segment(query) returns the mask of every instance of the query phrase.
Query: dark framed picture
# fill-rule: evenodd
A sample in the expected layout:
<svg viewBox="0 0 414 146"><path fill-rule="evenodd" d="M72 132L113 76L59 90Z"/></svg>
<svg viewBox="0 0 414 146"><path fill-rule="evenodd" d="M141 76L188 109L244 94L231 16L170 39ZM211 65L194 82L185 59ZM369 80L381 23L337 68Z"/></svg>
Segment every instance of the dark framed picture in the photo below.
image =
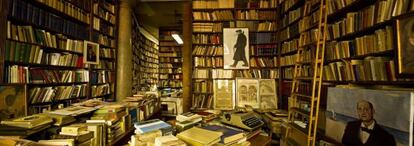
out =
<svg viewBox="0 0 414 146"><path fill-rule="evenodd" d="M414 17L412 16L408 16L410 17L406 17L396 20L396 26L397 54L398 62L397 60L398 68L398 75L414 75L414 22Z"/></svg>
<svg viewBox="0 0 414 146"><path fill-rule="evenodd" d="M84 41L84 63L91 64L99 64L99 44L92 42L88 41Z"/></svg>
<svg viewBox="0 0 414 146"><path fill-rule="evenodd" d="M213 105L214 103L214 109L225 110L230 110L234 109L235 105L235 84L234 80L214 80L213 89L214 87L214 100Z"/></svg>
<svg viewBox="0 0 414 146"><path fill-rule="evenodd" d="M27 108L26 91L26 87L23 85L0 85L0 120L17 118L27 116Z"/></svg>
<svg viewBox="0 0 414 146"><path fill-rule="evenodd" d="M248 28L224 28L223 31L223 42L224 52L223 56L224 64L224 69L249 69L249 32Z"/></svg>

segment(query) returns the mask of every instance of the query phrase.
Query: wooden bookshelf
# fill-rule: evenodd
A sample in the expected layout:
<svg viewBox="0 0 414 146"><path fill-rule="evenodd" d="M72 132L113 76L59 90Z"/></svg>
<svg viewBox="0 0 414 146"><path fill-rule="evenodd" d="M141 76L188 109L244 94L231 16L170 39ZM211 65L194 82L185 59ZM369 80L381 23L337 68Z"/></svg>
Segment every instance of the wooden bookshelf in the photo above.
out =
<svg viewBox="0 0 414 146"><path fill-rule="evenodd" d="M133 82L132 89L133 95L143 90L148 91L150 87L158 85L159 79L159 63L161 63L158 56L159 52L159 44L158 40L151 39L151 37L147 31L141 27L141 23L140 25L135 15L133 15L132 28L132 36L133 44L132 42L133 60Z"/></svg>
<svg viewBox="0 0 414 146"><path fill-rule="evenodd" d="M7 85L16 85L25 86L27 90L25 96L29 104L27 109L29 114L38 113L31 109L38 105L53 107L49 110L56 108L58 104L65 103L64 106L68 106L73 103L92 98L93 86L90 82L95 77L90 74L103 71L94 71L95 68L101 70L105 69L112 73L116 68L116 64L114 60L104 59L102 65L94 65L84 64L83 57L84 48L83 50L84 41L101 42L93 39L92 28L98 22L93 22L93 5L97 4L96 8L104 7L99 3L107 3L109 0L64 0L55 2L43 1L11 0L6 0L1 2L0 7L2 7L0 13L1 19L5 20L0 25L0 29L7 34L0 37L1 54L0 67L1 71L0 76L1 83ZM117 27L117 23L112 24L113 31L112 42L111 47L112 51L103 50L101 55L96 57L115 58L116 54L115 44L116 40L115 34ZM113 14L116 19L117 1L111 1L111 4L104 4L114 8ZM114 73L112 77L106 76L108 83L113 88L115 85ZM107 31L98 31L103 34L108 33ZM116 91L110 90L111 95ZM104 48L102 44L100 49ZM57 94L49 94L55 92Z"/></svg>

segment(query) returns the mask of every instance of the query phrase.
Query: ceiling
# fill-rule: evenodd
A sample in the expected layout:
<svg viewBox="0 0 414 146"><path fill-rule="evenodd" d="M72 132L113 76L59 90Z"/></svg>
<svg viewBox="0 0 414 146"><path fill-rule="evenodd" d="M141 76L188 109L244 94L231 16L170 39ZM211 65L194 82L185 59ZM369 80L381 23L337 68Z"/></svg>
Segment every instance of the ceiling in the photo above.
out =
<svg viewBox="0 0 414 146"><path fill-rule="evenodd" d="M132 8L141 24L143 24L145 29L146 29L152 33L158 38L158 28L161 27L177 27L177 26L181 27L183 10L183 3L189 0L132 0Z"/></svg>

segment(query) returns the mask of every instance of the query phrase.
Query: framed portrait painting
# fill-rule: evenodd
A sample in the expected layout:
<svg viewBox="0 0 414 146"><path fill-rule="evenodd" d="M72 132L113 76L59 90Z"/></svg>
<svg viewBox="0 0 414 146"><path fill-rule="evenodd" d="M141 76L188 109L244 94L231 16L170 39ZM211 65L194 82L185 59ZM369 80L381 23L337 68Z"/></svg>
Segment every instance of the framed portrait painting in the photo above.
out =
<svg viewBox="0 0 414 146"><path fill-rule="evenodd" d="M249 69L249 32L248 28L224 28L223 31L223 42L224 52L223 56L224 64L224 69Z"/></svg>
<svg viewBox="0 0 414 146"><path fill-rule="evenodd" d="M214 109L225 110L230 110L234 109L235 103L234 90L235 90L234 86L235 86L234 80L214 80L214 86L213 84L214 90Z"/></svg>
<svg viewBox="0 0 414 146"><path fill-rule="evenodd" d="M240 107L244 107L247 105L257 109L260 107L259 84L259 80L257 79L236 79L236 83L237 89L236 87L237 97L237 106Z"/></svg>
<svg viewBox="0 0 414 146"><path fill-rule="evenodd" d="M23 117L27 115L27 108L26 91L26 87L23 85L0 85L0 121L6 119L11 119L16 118Z"/></svg>
<svg viewBox="0 0 414 146"><path fill-rule="evenodd" d="M414 22L414 17L412 16L407 16L409 17L404 17L400 19L396 20L396 31L397 45L398 71L398 75L414 75Z"/></svg>
<svg viewBox="0 0 414 146"><path fill-rule="evenodd" d="M88 41L84 41L84 63L91 64L99 64L99 44L92 42Z"/></svg>

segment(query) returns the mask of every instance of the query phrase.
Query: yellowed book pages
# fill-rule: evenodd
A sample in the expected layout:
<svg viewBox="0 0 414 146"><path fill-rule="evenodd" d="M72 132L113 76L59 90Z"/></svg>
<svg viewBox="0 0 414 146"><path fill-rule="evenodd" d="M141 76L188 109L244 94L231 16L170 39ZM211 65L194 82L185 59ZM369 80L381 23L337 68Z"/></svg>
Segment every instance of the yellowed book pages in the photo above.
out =
<svg viewBox="0 0 414 146"><path fill-rule="evenodd" d="M188 144L195 146L200 146L211 145L216 143L219 142L220 138L223 134L220 132L211 131L196 127L192 127L194 128L189 129L178 134L177 135L178 139L179 138Z"/></svg>

